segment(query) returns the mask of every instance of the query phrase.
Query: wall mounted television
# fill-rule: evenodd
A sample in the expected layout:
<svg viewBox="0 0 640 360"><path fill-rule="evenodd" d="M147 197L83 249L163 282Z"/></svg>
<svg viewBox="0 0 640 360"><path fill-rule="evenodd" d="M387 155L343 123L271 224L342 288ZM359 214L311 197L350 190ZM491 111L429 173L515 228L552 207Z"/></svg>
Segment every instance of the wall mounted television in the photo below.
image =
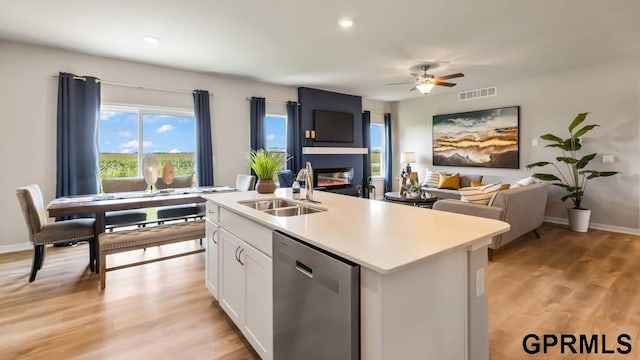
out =
<svg viewBox="0 0 640 360"><path fill-rule="evenodd" d="M314 142L353 142L354 121L353 120L353 113L328 111L324 110L314 110L313 114L315 135Z"/></svg>

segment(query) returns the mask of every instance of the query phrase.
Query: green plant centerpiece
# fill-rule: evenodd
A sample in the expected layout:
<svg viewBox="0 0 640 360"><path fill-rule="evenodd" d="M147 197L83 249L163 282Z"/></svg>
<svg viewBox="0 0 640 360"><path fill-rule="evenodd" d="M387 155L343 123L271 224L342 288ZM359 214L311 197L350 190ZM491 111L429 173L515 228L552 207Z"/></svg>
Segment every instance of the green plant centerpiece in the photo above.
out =
<svg viewBox="0 0 640 360"><path fill-rule="evenodd" d="M422 193L423 190L421 185L412 183L403 184L401 188L404 190L403 196L413 198L417 197L421 197Z"/></svg>
<svg viewBox="0 0 640 360"><path fill-rule="evenodd" d="M286 161L286 155L282 152L267 151L263 149L257 150L250 150L247 156L248 161L251 168L256 175L258 180L256 186L257 192L265 194L274 192L276 188L274 180L278 171L282 170Z"/></svg>
<svg viewBox="0 0 640 360"><path fill-rule="evenodd" d="M576 130L585 120L589 113L579 113L568 127L569 137L565 139L552 134L541 135L540 139L550 142L546 147L554 147L561 150L562 156L556 157L557 164L552 162L544 161L534 163L527 165L527 169L552 165L555 169L555 174L545 173L534 173L532 177L545 181L549 181L552 185L563 188L566 193L560 200L564 201L571 200L574 206L569 211L569 221L571 229L577 231L587 231L591 211L582 207L582 201L589 180L600 177L609 177L618 173L614 171L598 171L586 169L587 165L597 156L596 152L578 158L578 152L582 147L581 137L599 125L597 124L585 125Z"/></svg>

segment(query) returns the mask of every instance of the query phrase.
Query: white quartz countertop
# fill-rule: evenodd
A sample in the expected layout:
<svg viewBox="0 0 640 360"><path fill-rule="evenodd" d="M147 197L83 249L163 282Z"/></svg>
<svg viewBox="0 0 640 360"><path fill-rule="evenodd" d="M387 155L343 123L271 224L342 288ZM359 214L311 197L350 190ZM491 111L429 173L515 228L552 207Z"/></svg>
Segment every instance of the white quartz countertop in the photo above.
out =
<svg viewBox="0 0 640 360"><path fill-rule="evenodd" d="M487 244L490 237L508 231L510 227L507 223L501 221L397 204L376 200L371 200L319 191L314 191L314 200L319 200L320 204L306 204L311 206L327 209L328 211L289 217L276 217L251 208L237 202L255 199L282 198L291 199L291 189L278 189L275 194L259 194L254 191L205 194L203 197L224 208L274 230L278 230L382 274L387 274L414 263L445 252L477 245ZM302 198L306 195L303 189Z"/></svg>

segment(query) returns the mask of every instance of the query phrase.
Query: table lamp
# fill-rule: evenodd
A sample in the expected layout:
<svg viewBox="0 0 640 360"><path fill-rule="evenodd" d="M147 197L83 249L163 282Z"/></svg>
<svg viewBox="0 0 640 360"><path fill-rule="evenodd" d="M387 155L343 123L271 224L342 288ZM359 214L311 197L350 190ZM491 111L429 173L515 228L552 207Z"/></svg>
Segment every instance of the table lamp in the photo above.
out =
<svg viewBox="0 0 640 360"><path fill-rule="evenodd" d="M408 174L412 173L411 172L411 168L410 163L415 163L416 161L416 157L415 152L402 152L401 155L401 161L402 163L406 163L405 172Z"/></svg>

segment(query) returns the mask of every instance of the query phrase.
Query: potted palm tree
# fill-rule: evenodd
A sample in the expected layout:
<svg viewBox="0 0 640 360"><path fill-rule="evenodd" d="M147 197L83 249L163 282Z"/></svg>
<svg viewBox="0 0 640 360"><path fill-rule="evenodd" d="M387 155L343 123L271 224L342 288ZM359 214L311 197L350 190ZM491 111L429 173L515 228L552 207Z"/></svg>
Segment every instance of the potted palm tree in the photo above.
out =
<svg viewBox="0 0 640 360"><path fill-rule="evenodd" d="M246 155L250 166L256 175L258 180L256 184L256 191L263 194L272 193L275 191L276 187L274 180L278 171L282 170L286 161L286 155L282 152L267 151L263 149L256 150L252 150Z"/></svg>
<svg viewBox="0 0 640 360"><path fill-rule="evenodd" d="M581 137L599 125L595 124L586 125L575 131L585 120L588 113L579 113L569 126L569 138L564 139L551 133L540 136L541 139L550 142L546 147L553 147L561 149L562 155L555 158L559 165L546 161L538 162L527 165L527 169L552 165L555 169L556 174L542 173L536 173L531 176L544 181L549 181L553 185L563 188L566 193L560 200L564 201L571 200L574 206L568 210L569 214L569 224L572 231L587 232L591 210L582 207L582 201L586 188L588 180L600 177L608 177L618 173L614 171L598 171L585 169L589 162L596 157L596 153L589 154L578 158L578 151L582 148Z"/></svg>

